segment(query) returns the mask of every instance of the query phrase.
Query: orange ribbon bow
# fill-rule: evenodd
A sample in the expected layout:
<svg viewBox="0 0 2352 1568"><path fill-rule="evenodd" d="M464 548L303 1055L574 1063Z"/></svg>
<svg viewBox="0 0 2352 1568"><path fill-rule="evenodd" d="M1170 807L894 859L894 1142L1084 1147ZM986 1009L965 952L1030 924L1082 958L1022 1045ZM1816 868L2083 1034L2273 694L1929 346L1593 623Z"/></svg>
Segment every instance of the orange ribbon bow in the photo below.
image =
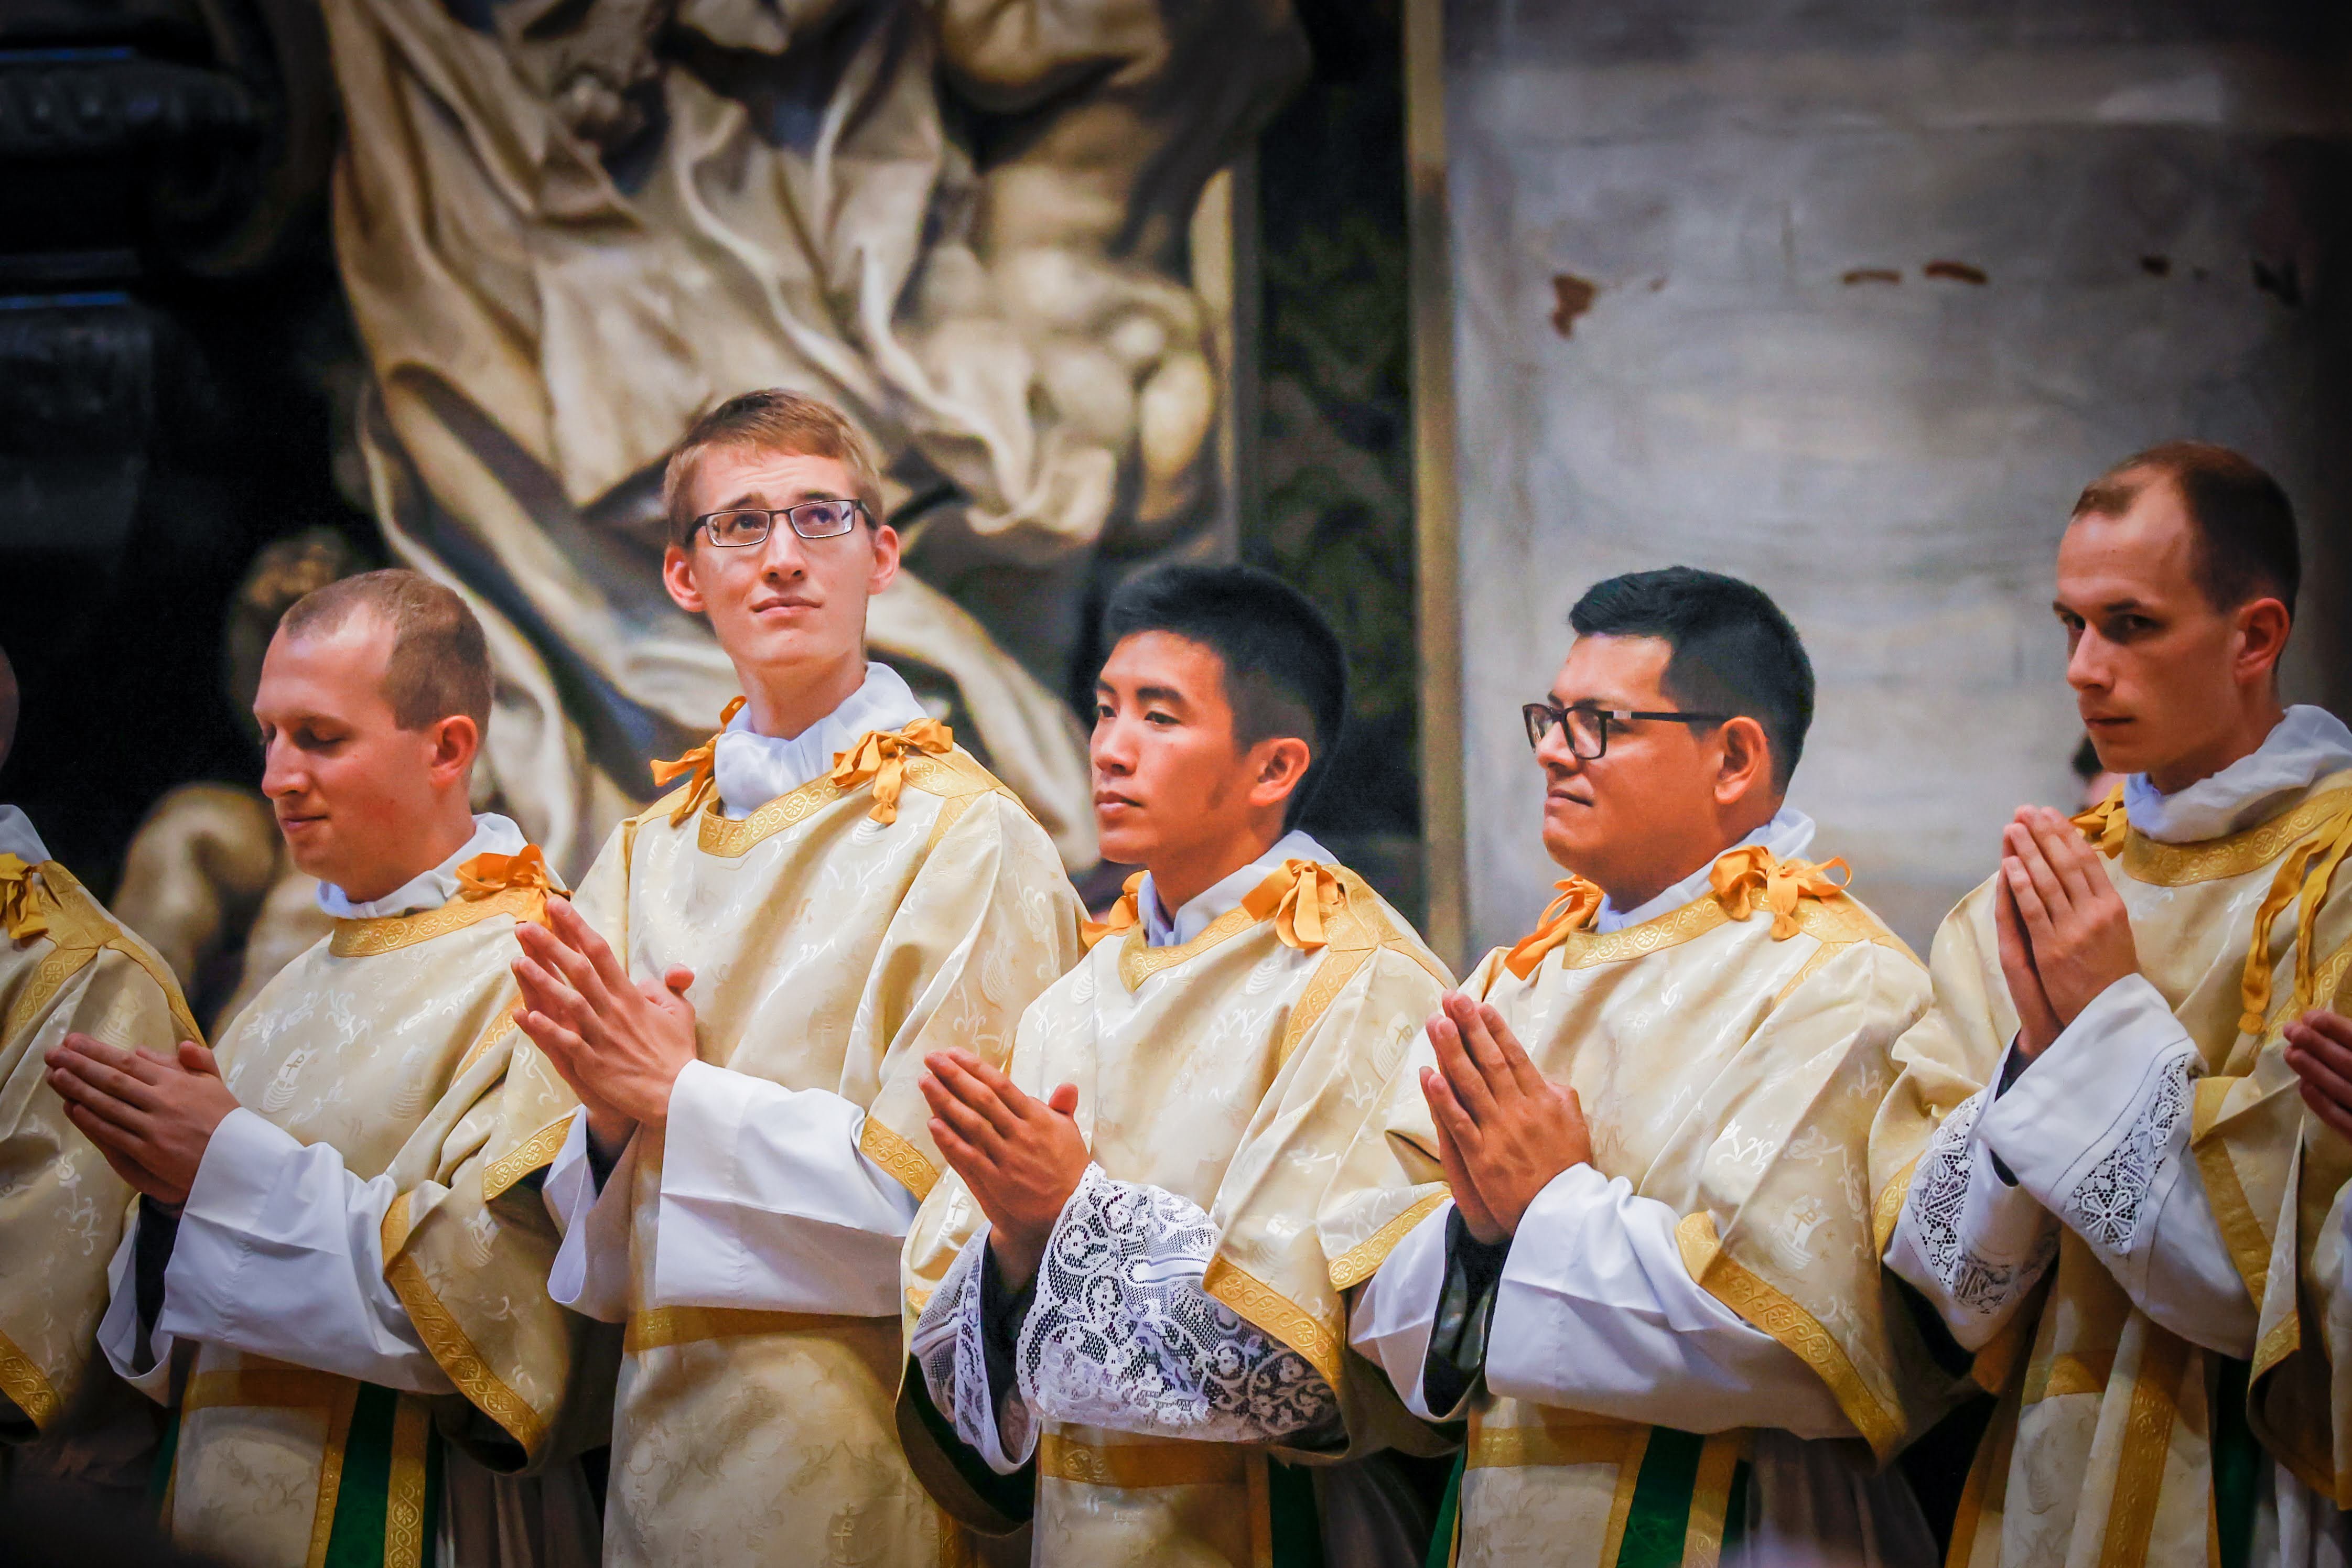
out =
<svg viewBox="0 0 2352 1568"><path fill-rule="evenodd" d="M703 803L715 778L715 742L731 718L745 706L747 698L739 695L722 709L719 731L702 745L690 749L673 760L655 759L650 763L651 775L656 786L666 786L679 777L691 775L689 789L669 819L673 827L680 826Z"/></svg>
<svg viewBox="0 0 2352 1568"><path fill-rule="evenodd" d="M1279 940L1294 948L1307 952L1328 944L1329 936L1328 917L1345 907L1347 897L1343 884L1331 870L1312 860L1291 858L1268 876L1243 900L1243 908L1255 920L1272 919Z"/></svg>
<svg viewBox="0 0 2352 1568"><path fill-rule="evenodd" d="M828 779L845 791L872 779L874 805L868 816L881 825L895 822L907 758L913 754L944 755L953 747L951 728L936 719L927 717L914 721L898 731L870 731L848 750L838 754Z"/></svg>
<svg viewBox="0 0 2352 1568"><path fill-rule="evenodd" d="M2123 803L2124 785L2119 781L2103 801L2071 818L2070 821L2102 855L2112 859L2122 852L2127 837L2129 823Z"/></svg>
<svg viewBox="0 0 2352 1568"><path fill-rule="evenodd" d="M1139 921L1139 890L1145 873L1138 871L1126 880L1121 896L1114 904L1103 920L1082 919L1080 929L1082 944L1090 950L1100 942L1133 928Z"/></svg>
<svg viewBox="0 0 2352 1568"><path fill-rule="evenodd" d="M457 869L460 897L469 901L487 899L507 891L519 890L536 894L528 918L544 925L546 899L554 885L540 846L529 844L514 855L483 853L464 862Z"/></svg>
<svg viewBox="0 0 2352 1568"><path fill-rule="evenodd" d="M1801 897L1825 900L1842 895L1845 883L1832 877L1832 872L1852 873L1841 857L1819 864L1800 860L1780 861L1763 845L1747 845L1720 855L1710 871L1710 882L1715 894L1733 919L1745 921L1760 903L1772 913L1771 939L1787 940L1801 929L1796 912Z"/></svg>
<svg viewBox="0 0 2352 1568"><path fill-rule="evenodd" d="M1546 908L1534 931L1516 944L1506 956L1505 965L1515 977L1524 981L1547 954L1591 924L1605 896L1597 885L1580 877L1571 876L1554 883L1559 896Z"/></svg>
<svg viewBox="0 0 2352 1568"><path fill-rule="evenodd" d="M35 883L36 867L13 853L0 851L0 925L13 942L22 943L49 933L48 901L46 889Z"/></svg>

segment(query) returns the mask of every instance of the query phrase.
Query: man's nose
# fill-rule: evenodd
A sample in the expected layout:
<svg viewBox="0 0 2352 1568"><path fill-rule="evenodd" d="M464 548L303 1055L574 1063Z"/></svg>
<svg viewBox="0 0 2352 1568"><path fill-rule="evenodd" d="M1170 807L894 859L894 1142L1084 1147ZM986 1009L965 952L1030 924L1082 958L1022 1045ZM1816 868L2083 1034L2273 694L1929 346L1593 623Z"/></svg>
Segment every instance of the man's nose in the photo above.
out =
<svg viewBox="0 0 2352 1568"><path fill-rule="evenodd" d="M762 574L790 578L806 575L807 562L802 541L782 517L772 519L769 535L760 547L760 568Z"/></svg>
<svg viewBox="0 0 2352 1568"><path fill-rule="evenodd" d="M2093 632L2085 631L2076 641L2069 654L2067 678L2070 685L2077 690L2104 689L2112 684L2110 650L2105 641Z"/></svg>
<svg viewBox="0 0 2352 1568"><path fill-rule="evenodd" d="M273 799L300 792L306 783L289 753L290 749L281 741L273 741L266 748L261 787L264 795Z"/></svg>

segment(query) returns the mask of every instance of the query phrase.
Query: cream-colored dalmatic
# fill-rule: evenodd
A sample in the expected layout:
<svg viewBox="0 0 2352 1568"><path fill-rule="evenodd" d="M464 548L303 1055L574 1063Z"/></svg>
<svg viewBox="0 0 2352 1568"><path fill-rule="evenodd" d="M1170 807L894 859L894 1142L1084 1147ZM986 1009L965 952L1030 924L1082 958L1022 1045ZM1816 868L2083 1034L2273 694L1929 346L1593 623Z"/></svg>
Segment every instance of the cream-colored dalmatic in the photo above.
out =
<svg viewBox="0 0 2352 1568"><path fill-rule="evenodd" d="M1050 841L1016 800L931 720L866 734L825 773L738 818L721 812L709 747L682 760L690 783L619 828L581 884L576 906L645 982L680 964L691 968L701 1060L791 1091L824 1090L864 1112L856 1150L917 1197L931 1190L940 1168L919 1087L927 1053L959 1046L1002 1061L1024 1007L1077 958L1079 907ZM627 1183L626 1334L614 1410L605 1548L607 1564L751 1566L793 1561L912 1565L958 1561L968 1544L924 1494L901 1453L892 1409L901 1355L895 1318L666 1301L656 1292L664 1238L665 1140L640 1133L614 1181ZM535 1052L530 1069L540 1099L512 1118L494 1186L549 1164L571 1134L572 1096Z"/></svg>
<svg viewBox="0 0 2352 1568"><path fill-rule="evenodd" d="M170 1053L180 1040L203 1040L169 969L152 949L122 927L58 862L0 851L0 1441L23 1441L55 1425L77 1395L108 1295L107 1270L134 1194L66 1116L65 1103L45 1082L47 1054L70 1032L83 1032L118 1047Z"/></svg>
<svg viewBox="0 0 2352 1568"><path fill-rule="evenodd" d="M1375 1372L1347 1352L1344 1302L1313 1222L1382 1085L1438 1003L1449 977L1405 922L1350 871L1291 858L1188 942L1149 946L1136 915L1139 879L1081 965L1040 997L1023 1018L1010 1073L1024 1091L1042 1097L1065 1082L1078 1088L1076 1117L1098 1172L1066 1208L1040 1270L1055 1287L1031 1312L1023 1340L1051 1410L1057 1394L1106 1407L1119 1401L1082 1391L1119 1355L1115 1343L1151 1328L1180 1382L1219 1360L1218 1334L1273 1345L1295 1372L1262 1403L1325 1399L1335 1419L1291 1445L1177 1437L1044 1416L1036 1424L1035 1562L1045 1564L1273 1563L1281 1511L1306 1494L1268 1471L1272 1458L1328 1461L1398 1442L1424 1444ZM982 1217L962 1180L950 1173L929 1197L908 1239L906 1310L910 1338L942 1281L961 1284ZM1188 1234L1159 1259L1167 1287L1143 1290L1174 1322L1082 1321L1113 1284L1121 1242L1089 1226L1121 1223L1139 1206L1166 1207ZM935 1495L986 1531L1013 1524L939 1445L917 1440L912 1450ZM1187 1293L1202 1291L1217 1310L1191 1314ZM1232 1430L1212 1416L1200 1429ZM922 1432L910 1407L904 1427Z"/></svg>

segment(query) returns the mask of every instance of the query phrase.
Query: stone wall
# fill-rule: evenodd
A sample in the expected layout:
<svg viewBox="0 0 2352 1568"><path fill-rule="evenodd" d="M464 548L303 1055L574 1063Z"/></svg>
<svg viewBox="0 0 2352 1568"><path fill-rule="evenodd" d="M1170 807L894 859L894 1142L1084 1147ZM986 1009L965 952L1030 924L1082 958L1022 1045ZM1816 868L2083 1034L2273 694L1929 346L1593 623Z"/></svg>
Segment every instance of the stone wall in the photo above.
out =
<svg viewBox="0 0 2352 1568"><path fill-rule="evenodd" d="M2074 493L2108 463L2155 440L2186 434L2237 444L2280 474L2303 513L2308 566L2290 695L2344 707L2352 687L2341 599L2351 485L2339 456L2347 350L2343 214L2352 208L2352 113L2342 50L2315 6L2130 7L2076 1L2032 6L1691 0L1577 5L1453 0L1444 12L1471 954L1524 931L1559 873L1539 851L1540 787L1515 710L1544 689L1567 645L1567 609L1598 578L1679 561L1748 576L1776 595L1804 633L1821 677L1818 719L1790 799L1822 821L1819 852L1847 856L1863 895L1922 947L1946 907L1990 869L1999 825L2020 800L2071 802L2077 727L2048 597L2054 543Z"/></svg>

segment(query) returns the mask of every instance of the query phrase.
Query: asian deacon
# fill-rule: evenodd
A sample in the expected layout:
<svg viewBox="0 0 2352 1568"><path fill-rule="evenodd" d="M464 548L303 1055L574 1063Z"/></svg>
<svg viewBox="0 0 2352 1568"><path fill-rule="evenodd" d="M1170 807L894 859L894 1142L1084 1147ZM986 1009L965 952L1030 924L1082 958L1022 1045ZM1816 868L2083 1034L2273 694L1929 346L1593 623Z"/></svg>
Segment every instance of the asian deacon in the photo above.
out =
<svg viewBox="0 0 2352 1568"><path fill-rule="evenodd" d="M73 1107L43 1086L47 1051L77 1032L121 1048L168 1056L202 1041L173 973L152 949L112 917L48 852L25 811L0 803L0 1257L10 1261L0 1272L0 1444L18 1449L4 1462L90 1483L129 1485L152 1437L101 1415L90 1365L95 1332L108 1300L107 1270L136 1195L75 1124ZM0 652L0 764L6 760L16 729L19 689L5 652Z"/></svg>
<svg viewBox="0 0 2352 1568"><path fill-rule="evenodd" d="M1921 1418L1933 1365L1881 1279L1864 1179L1871 1121L1892 1079L1890 1049L1928 998L1921 966L1845 886L1843 861L1811 859L1814 823L1785 802L1814 708L1813 672L1793 625L1759 589L1729 577L1678 567L1608 579L1577 601L1569 655L1524 721L1544 783L1543 849L1569 873L1533 934L1487 957L1428 1020L1425 1042L1397 1074L1321 1221L1339 1284L1359 1284L1349 1332L1420 1416L1467 1424L1450 1522L1433 1559L1484 1568L1625 1568L1633 1563L1932 1563L1927 1525L1898 1473L1883 1468Z"/></svg>
<svg viewBox="0 0 2352 1568"><path fill-rule="evenodd" d="M953 1047L929 1057L929 1132L951 1167L919 1214L907 1250L910 1360L903 1427L938 1496L982 1531L1008 1531L1030 1517L1034 1563L1374 1564L1419 1557L1401 1530L1377 1539L1386 1493L1360 1459L1420 1431L1345 1345L1343 1302L1313 1223L1343 1154L1449 977L1402 917L1297 823L1346 710L1344 660L1334 632L1295 589L1243 566L1184 565L1132 579L1106 607L1090 754L1097 819L1105 856L1140 866L1076 968L1029 1006L1007 1069Z"/></svg>
<svg viewBox="0 0 2352 1568"><path fill-rule="evenodd" d="M2342 1337L2312 1270L2352 1147L2307 1111L2288 1047L2290 1023L2315 1007L2340 1007L2352 932L2352 732L2320 708L2282 706L2276 676L2298 590L2294 516L2277 482L2240 454L2176 442L2131 457L2083 491L2058 542L2053 606L2066 640L2066 677L2103 767L2124 779L2104 803L2077 817L2022 807L2001 832L1999 869L1948 915L1931 951L1935 1003L1897 1048L1902 1074L1873 1141L1885 1262L1926 1297L1999 1404L1964 1491L1949 1561L1958 1568L2343 1563L2340 1479L2352 1471L2339 1371Z"/></svg>
<svg viewBox="0 0 2352 1568"><path fill-rule="evenodd" d="M316 878L333 930L274 977L226 1028L213 1053L190 1043L165 1056L77 1033L49 1054L50 1081L119 1173L142 1194L136 1223L113 1259L112 1295L98 1342L118 1372L175 1412L163 1481L166 1521L177 1541L250 1568L300 1568L362 1559L388 1564L593 1560L594 1520L577 1467L562 1463L521 1482L497 1479L554 1458L579 1333L542 1289L558 1239L535 1197L491 1197L484 1177L514 1044L516 930L540 918L553 879L513 821L469 807L470 779L489 715L491 674L481 625L456 592L416 573L394 569L337 580L293 604L268 644L254 710L266 758L262 783L295 866ZM528 1539L500 1550L501 1521L529 1517Z"/></svg>
<svg viewBox="0 0 2352 1568"><path fill-rule="evenodd" d="M1024 1007L1077 958L1080 907L1045 831L864 645L868 601L898 571L898 537L881 517L880 483L862 436L831 406L786 392L756 392L724 402L692 427L667 464L665 584L682 610L706 616L743 690L710 742L656 773L678 787L615 830L570 904L558 899L518 964L541 1101L516 1122L499 1182L548 1161L543 1192L565 1235L548 1285L559 1301L627 1327L613 1422L606 1563L725 1568L848 1562L913 1568L960 1560L966 1546L908 1469L894 1428L900 1241L940 1168L919 1082L927 1054L954 1046L1001 1061Z"/></svg>

